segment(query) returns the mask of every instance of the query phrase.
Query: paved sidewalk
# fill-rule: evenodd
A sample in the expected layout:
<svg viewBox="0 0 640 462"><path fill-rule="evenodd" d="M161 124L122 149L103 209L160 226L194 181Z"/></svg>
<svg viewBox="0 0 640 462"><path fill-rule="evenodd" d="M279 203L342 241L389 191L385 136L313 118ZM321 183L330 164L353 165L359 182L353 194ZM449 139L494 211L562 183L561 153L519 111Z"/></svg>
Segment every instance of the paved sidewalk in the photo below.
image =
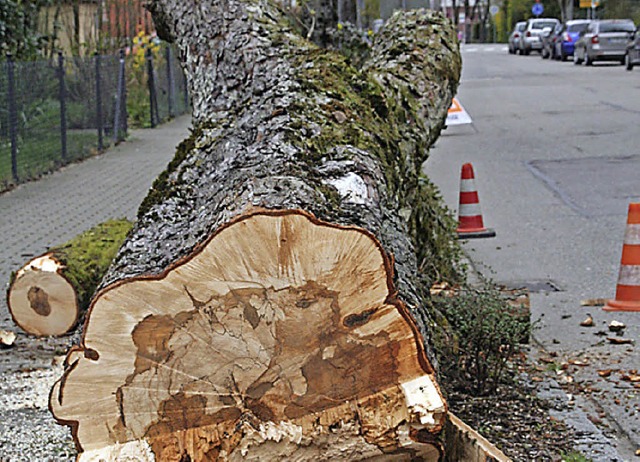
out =
<svg viewBox="0 0 640 462"><path fill-rule="evenodd" d="M6 290L11 272L20 268L30 257L39 255L52 246L61 244L78 234L107 219L127 217L134 220L139 205L154 180L173 157L176 145L189 135L190 116L182 116L156 129L132 131L127 141L96 157L66 167L37 181L24 184L11 191L0 194L0 285ZM47 409L49 389L62 373L62 366L52 364L52 359L65 353L69 339L34 339L22 334L12 321L7 308L4 289L0 298L0 328L19 333L15 348L0 351L0 461L73 460L74 452L68 427L57 427Z"/></svg>
<svg viewBox="0 0 640 462"><path fill-rule="evenodd" d="M125 217L133 219L139 205L154 180L172 158L177 144L189 134L190 116L183 116L156 129L132 131L129 140L96 157L68 166L39 180L21 185L13 190L0 195L0 280L4 286L8 281L10 272L24 264L29 257L41 254L51 246L61 244L78 234L105 220ZM0 303L1 316L0 328L13 328L6 306L6 301L3 296Z"/></svg>

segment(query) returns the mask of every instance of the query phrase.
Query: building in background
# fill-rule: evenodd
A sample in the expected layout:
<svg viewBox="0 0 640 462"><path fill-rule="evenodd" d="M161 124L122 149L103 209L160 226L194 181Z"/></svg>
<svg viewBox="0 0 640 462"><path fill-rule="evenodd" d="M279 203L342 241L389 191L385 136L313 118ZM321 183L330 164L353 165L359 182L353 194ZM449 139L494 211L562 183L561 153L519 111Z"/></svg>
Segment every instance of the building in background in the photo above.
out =
<svg viewBox="0 0 640 462"><path fill-rule="evenodd" d="M145 9L143 0L88 0L72 2L59 0L48 6L40 8L38 31L49 38L48 55L61 49L65 54L76 55L82 55L91 54L97 51L106 52L128 47L139 34L153 35L155 31L150 13Z"/></svg>

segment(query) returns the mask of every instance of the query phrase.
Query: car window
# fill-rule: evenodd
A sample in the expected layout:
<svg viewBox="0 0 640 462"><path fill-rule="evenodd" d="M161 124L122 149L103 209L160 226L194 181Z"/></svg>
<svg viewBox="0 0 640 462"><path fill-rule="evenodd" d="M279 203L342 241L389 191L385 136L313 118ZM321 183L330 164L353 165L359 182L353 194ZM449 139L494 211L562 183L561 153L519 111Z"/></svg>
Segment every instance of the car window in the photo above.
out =
<svg viewBox="0 0 640 462"><path fill-rule="evenodd" d="M633 32L635 29L634 23L629 22L604 23L604 22L600 24L600 33L615 32Z"/></svg>
<svg viewBox="0 0 640 462"><path fill-rule="evenodd" d="M524 23L516 25L516 31L523 32L526 26L526 23Z"/></svg>
<svg viewBox="0 0 640 462"><path fill-rule="evenodd" d="M581 32L587 29L589 25L588 23L579 23L577 24L573 24L568 26L568 32L573 32L573 33L577 32Z"/></svg>
<svg viewBox="0 0 640 462"><path fill-rule="evenodd" d="M532 23L531 29L543 29L547 27L553 28L557 24L554 20L554 22L538 22Z"/></svg>

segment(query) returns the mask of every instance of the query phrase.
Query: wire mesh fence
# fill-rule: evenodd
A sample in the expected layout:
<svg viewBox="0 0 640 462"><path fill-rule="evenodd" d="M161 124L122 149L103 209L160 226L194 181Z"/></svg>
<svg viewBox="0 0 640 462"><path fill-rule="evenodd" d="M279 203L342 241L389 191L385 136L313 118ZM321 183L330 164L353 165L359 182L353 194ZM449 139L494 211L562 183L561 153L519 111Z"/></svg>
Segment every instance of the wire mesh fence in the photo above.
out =
<svg viewBox="0 0 640 462"><path fill-rule="evenodd" d="M36 178L61 166L96 154L126 137L130 116L129 111L148 111L149 126L154 126L189 110L184 77L173 50L165 45L163 59L155 63L151 59L146 74L146 84L141 87L135 79L127 79L127 59L122 52L116 56L101 56L65 58L61 55L51 61L15 62L9 57L0 64L0 192L16 184ZM146 92L146 100L153 103L137 109L126 101L129 90L135 94Z"/></svg>

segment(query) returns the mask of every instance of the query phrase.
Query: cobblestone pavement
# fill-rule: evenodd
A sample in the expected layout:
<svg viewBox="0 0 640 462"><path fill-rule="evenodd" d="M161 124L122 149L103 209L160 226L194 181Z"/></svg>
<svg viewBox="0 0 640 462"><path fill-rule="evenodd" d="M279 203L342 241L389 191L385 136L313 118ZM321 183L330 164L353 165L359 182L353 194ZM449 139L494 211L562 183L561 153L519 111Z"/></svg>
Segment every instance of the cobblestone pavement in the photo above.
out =
<svg viewBox="0 0 640 462"><path fill-rule="evenodd" d="M134 130L127 141L96 157L66 167L59 171L0 195L0 284L6 289L11 272L23 265L29 258L43 253L51 246L60 244L103 221L113 218L134 218L138 207L156 176L164 169L173 156L177 144L189 134L190 116L183 116L154 130ZM0 461L72 460L75 453L68 428L56 425L47 409L49 388L62 372L60 366L53 363L66 352L70 339L34 339L22 334L12 321L3 295L0 299L0 329L15 331L18 335L15 347L0 352Z"/></svg>

